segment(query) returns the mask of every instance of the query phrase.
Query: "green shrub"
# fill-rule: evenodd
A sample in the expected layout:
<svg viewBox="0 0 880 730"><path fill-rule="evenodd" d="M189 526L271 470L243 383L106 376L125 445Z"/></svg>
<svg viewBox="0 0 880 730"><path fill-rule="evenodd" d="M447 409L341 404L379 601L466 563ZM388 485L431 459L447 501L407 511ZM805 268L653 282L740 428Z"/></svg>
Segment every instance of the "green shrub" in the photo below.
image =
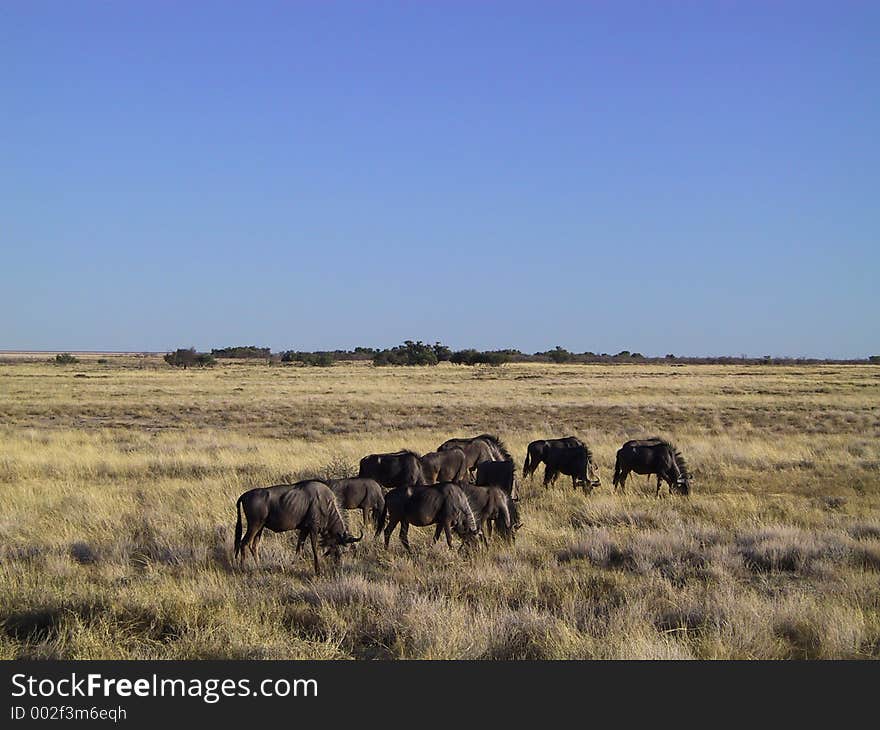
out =
<svg viewBox="0 0 880 730"><path fill-rule="evenodd" d="M195 366L202 367L216 365L216 358L211 353L200 353L192 348L178 348L174 353L167 353L164 357L165 362L175 367L181 367L186 369L190 366Z"/></svg>
<svg viewBox="0 0 880 730"><path fill-rule="evenodd" d="M439 360L434 348L419 341L415 342L407 340L404 344L390 349L383 350L375 354L373 358L373 364L377 366L395 365L420 366L436 365Z"/></svg>

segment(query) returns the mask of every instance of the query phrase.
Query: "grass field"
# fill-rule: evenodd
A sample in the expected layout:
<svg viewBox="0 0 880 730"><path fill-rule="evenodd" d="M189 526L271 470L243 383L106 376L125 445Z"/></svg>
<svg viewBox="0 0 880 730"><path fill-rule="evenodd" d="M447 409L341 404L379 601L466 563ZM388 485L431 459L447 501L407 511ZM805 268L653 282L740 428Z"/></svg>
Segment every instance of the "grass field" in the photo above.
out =
<svg viewBox="0 0 880 730"><path fill-rule="evenodd" d="M880 654L880 366L575 366L526 364L489 368L376 368L360 363L312 369L226 362L210 370L173 371L158 358L95 356L70 367L6 357L0 374L0 657L81 658L877 658ZM525 525L513 548L498 544L471 556L430 544L431 530L412 529L415 557L407 557L395 536L390 552L368 538L315 579L308 559L293 556L293 534L265 536L262 568L231 568L235 498L249 487L311 476L343 476L367 453L409 447L425 453L450 436L499 433L521 466L529 440L574 433L592 446L604 484L590 496L574 491L564 477L550 490L526 481L520 508ZM628 438L656 434L669 437L681 448L694 474L692 497L655 499L645 477L631 476L625 496L610 492L615 450ZM349 521L357 532L361 516L351 512Z"/></svg>

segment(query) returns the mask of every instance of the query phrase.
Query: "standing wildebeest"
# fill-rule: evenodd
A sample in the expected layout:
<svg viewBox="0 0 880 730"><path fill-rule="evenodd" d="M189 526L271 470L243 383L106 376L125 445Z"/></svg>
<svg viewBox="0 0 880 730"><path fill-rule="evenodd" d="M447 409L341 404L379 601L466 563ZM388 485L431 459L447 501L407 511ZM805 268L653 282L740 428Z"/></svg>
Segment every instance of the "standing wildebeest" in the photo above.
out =
<svg viewBox="0 0 880 730"><path fill-rule="evenodd" d="M523 478L528 478L534 473L542 462L546 463L545 454L549 448L562 445L575 447L580 446L585 446L581 440L572 436L562 438L532 441L527 448L527 455L524 463L523 472Z"/></svg>
<svg viewBox="0 0 880 730"><path fill-rule="evenodd" d="M422 483L421 476L421 467L418 454L408 450L403 450L398 452L381 454L373 454L360 459L358 477L373 479L386 488L392 488L412 486Z"/></svg>
<svg viewBox="0 0 880 730"><path fill-rule="evenodd" d="M361 478L332 479L328 483L342 509L362 509L364 528L371 520L374 526L378 526L384 509L384 491L380 484L373 479Z"/></svg>
<svg viewBox="0 0 880 730"><path fill-rule="evenodd" d="M316 576L320 573L317 545L320 536L322 546L327 548L325 555L333 551L338 555L340 546L356 542L362 538L350 535L340 513L332 490L322 482L307 480L298 483L251 489L240 496L236 504L237 516L235 531L234 555L244 563L244 548L249 549L255 562L259 563L258 552L263 529L268 527L272 532L298 531L297 553L301 552L306 537L310 537ZM242 540L242 507L247 520L247 532Z"/></svg>
<svg viewBox="0 0 880 730"><path fill-rule="evenodd" d="M462 488L467 497L484 544L488 548L487 532L491 538L493 522L496 527L500 536L504 539L510 541L515 541L515 531L521 527L518 511L515 504L508 494L498 487L488 487L463 484Z"/></svg>
<svg viewBox="0 0 880 730"><path fill-rule="evenodd" d="M466 481L468 476L467 461L463 449L455 448L442 451L432 452L421 457L420 462L422 478L422 484L433 484L441 482L455 482L460 483Z"/></svg>
<svg viewBox="0 0 880 730"><path fill-rule="evenodd" d="M465 452L468 470L472 471L476 469L477 464L483 461L507 461L512 459L503 442L496 436L489 434L484 434L471 438L459 438L449 439L438 447L438 451L444 451L459 448Z"/></svg>
<svg viewBox="0 0 880 730"><path fill-rule="evenodd" d="M518 485L515 470L515 464L511 461L483 461L477 465L475 485L487 487L492 486L501 488L514 500L518 500Z"/></svg>
<svg viewBox="0 0 880 730"><path fill-rule="evenodd" d="M433 540L435 544L444 531L450 549L452 545L451 533L453 529L462 539L464 544L470 544L479 533L474 516L469 504L467 497L459 485L447 482L431 486L422 486L395 488L386 494L383 524L387 517L387 525L384 529L385 548L388 548L391 536L396 526L400 524L399 536L407 551L411 552L408 537L409 525L422 526L437 524ZM381 529L381 525L376 532L377 537Z"/></svg>
<svg viewBox="0 0 880 730"><path fill-rule="evenodd" d="M572 477L573 487L582 486L587 492L601 485L598 472L594 465L592 454L588 447L582 443L578 445L551 444L544 449L543 459L545 464L544 479L543 483L545 487L556 481L557 475L561 473Z"/></svg>
<svg viewBox="0 0 880 730"><path fill-rule="evenodd" d="M680 495L688 495L690 491L690 477L684 458L674 445L656 436L649 439L628 441L617 452L613 482L614 486L624 491L627 477L631 471L640 474L656 474L657 478L656 497L660 494L661 482L666 481L671 495L673 489Z"/></svg>

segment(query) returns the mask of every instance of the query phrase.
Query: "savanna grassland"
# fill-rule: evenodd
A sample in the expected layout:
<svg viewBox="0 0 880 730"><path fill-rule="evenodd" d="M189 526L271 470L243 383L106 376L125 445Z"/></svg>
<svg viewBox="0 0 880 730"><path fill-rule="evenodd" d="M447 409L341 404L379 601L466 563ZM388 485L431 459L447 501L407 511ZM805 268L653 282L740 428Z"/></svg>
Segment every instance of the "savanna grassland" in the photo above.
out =
<svg viewBox="0 0 880 730"><path fill-rule="evenodd" d="M7 358L0 371L0 657L99 658L876 658L880 655L880 366L580 366L525 364L497 367L376 368L363 363L314 368L231 362L206 370L174 370L155 358L109 356L67 366ZM550 489L525 481L520 506L524 525L513 548L496 542L489 551L470 555L431 543L432 529L411 529L414 557L407 556L395 535L389 552L369 537L314 579L309 559L293 555L295 536L266 534L261 568L231 566L235 498L249 487L314 476L344 476L368 453L408 447L425 453L450 436L499 433L521 466L530 439L575 434L590 444L601 470L602 486L587 496L563 477ZM610 492L615 449L628 438L655 434L675 440L693 472L693 496L656 498L645 477L631 476L625 496ZM348 520L357 533L361 514L352 511Z"/></svg>

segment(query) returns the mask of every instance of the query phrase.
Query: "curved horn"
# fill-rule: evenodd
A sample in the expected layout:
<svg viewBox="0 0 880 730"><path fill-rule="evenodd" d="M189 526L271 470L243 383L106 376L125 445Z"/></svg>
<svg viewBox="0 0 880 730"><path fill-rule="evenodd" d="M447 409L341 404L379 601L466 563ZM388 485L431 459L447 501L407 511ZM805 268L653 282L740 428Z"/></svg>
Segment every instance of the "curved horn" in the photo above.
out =
<svg viewBox="0 0 880 730"><path fill-rule="evenodd" d="M361 528L360 535L359 537L355 537L351 535L348 535L345 540L346 543L353 543L362 540L364 536L363 528Z"/></svg>

